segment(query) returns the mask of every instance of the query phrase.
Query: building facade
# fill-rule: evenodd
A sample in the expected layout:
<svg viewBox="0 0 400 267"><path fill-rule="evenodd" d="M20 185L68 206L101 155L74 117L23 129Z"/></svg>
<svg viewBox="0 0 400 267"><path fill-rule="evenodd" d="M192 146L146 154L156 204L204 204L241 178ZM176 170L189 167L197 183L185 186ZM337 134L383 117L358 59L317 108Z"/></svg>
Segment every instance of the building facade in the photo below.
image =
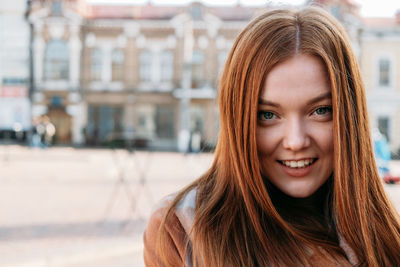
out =
<svg viewBox="0 0 400 267"><path fill-rule="evenodd" d="M28 19L32 26L32 62L33 68L32 117L38 117L44 115L48 116L56 128L56 135L55 142L63 144L82 144L84 141L80 128L82 127L84 110L80 80L81 67L82 41L81 33L82 29L83 18L79 12L77 3L69 1L31 1L31 6Z"/></svg>
<svg viewBox="0 0 400 267"><path fill-rule="evenodd" d="M216 101L219 77L230 49L237 35L254 16L270 7L254 8L239 6L211 7L196 3L183 6L121 5L89 5L85 0L32 0L28 17L32 28L33 68L32 116L48 115L57 128L56 143L72 145L103 145L125 143L150 146L160 149L181 149L187 147L194 133L200 134L203 146L215 146L218 132L218 109ZM314 0L307 2L323 6L343 24L349 35L360 64L366 88L372 127L378 128L387 138L393 152L400 148L400 62L400 18L376 19L366 19L359 16L359 6L352 0Z"/></svg>
<svg viewBox="0 0 400 267"><path fill-rule="evenodd" d="M388 18L364 18L359 16L359 7L354 0L313 0L308 2L319 4L336 17L344 26L349 35L353 47L358 58L365 87L371 127L371 129L378 129L384 135L387 140L393 155L398 158L400 155L400 53L400 9L397 13L396 17Z"/></svg>
<svg viewBox="0 0 400 267"><path fill-rule="evenodd" d="M30 106L28 82L29 74L29 52L30 34L29 25L25 19L25 13L27 10L27 2L24 0L16 0L14 1L5 1L1 3L0 8L0 139L25 139L26 135L30 127Z"/></svg>
<svg viewBox="0 0 400 267"><path fill-rule="evenodd" d="M362 46L361 53L360 64L365 84L370 115L371 127L378 128L388 141L391 151L398 155L400 144L400 12L397 17L389 18L372 18L364 19L364 27L361 42Z"/></svg>
<svg viewBox="0 0 400 267"><path fill-rule="evenodd" d="M318 5L322 7L335 17L342 25L345 29L348 35L351 42L352 47L357 57L360 58L361 50L361 35L363 27L363 19L361 18L359 13L360 7L354 0L308 0L307 3L309 4Z"/></svg>
<svg viewBox="0 0 400 267"><path fill-rule="evenodd" d="M48 115L57 128L56 139L58 143L81 145L102 145L131 139L143 145L147 144L159 149L177 149L181 131L186 130L187 134L186 143L190 143L190 135L196 132L200 134L203 146L215 146L218 129L218 110L216 102L218 78L234 40L240 31L259 9L238 6L228 7L208 7L198 3L185 6L154 6L150 4L142 6L92 6L83 1L33 1L29 15L34 34L33 40L34 90L32 101L33 106L32 110L33 116Z"/></svg>

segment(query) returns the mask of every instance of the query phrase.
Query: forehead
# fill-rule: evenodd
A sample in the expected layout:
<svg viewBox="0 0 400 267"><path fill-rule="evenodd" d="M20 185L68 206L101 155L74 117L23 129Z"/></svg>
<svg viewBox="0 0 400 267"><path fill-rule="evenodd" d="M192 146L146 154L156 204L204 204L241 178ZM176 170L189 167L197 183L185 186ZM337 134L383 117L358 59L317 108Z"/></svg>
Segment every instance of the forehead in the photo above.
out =
<svg viewBox="0 0 400 267"><path fill-rule="evenodd" d="M310 97L328 92L330 92L330 88L328 76L324 63L316 56L304 54L300 54L290 58L274 66L267 75L260 97L264 99L273 100L290 99L294 97L300 100L306 97Z"/></svg>

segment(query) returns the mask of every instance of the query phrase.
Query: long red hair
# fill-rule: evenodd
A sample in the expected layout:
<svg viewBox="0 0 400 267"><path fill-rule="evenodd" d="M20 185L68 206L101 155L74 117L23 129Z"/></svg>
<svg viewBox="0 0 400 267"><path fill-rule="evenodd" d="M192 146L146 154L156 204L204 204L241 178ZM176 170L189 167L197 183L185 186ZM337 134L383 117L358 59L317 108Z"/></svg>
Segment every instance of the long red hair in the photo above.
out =
<svg viewBox="0 0 400 267"><path fill-rule="evenodd" d="M308 266L309 248L316 250L321 247L331 253L344 254L339 245L337 236L344 238L355 253L361 266L400 266L400 227L398 216L386 195L376 168L371 141L363 84L356 58L350 46L350 42L343 28L331 15L319 8L308 7L299 11L283 10L272 10L254 19L239 35L231 51L221 78L219 98L220 114L220 132L213 165L209 171L180 193L171 205L160 227L160 252L163 252L165 224L177 204L190 189L197 188L197 197L191 243L194 263L204 266L258 266L283 265L294 266L303 265ZM299 53L311 54L318 57L324 62L328 74L332 92L334 135L334 173L327 183L326 205L329 210L326 220L312 222L310 226L293 223L275 207L268 186L261 174L257 150L256 134L258 98L268 72L277 64Z"/></svg>

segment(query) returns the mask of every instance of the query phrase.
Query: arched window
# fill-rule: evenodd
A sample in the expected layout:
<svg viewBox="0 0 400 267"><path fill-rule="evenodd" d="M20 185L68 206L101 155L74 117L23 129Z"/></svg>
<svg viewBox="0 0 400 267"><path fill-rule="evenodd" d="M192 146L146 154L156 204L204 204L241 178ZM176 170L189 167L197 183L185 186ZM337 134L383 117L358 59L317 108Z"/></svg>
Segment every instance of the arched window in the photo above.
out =
<svg viewBox="0 0 400 267"><path fill-rule="evenodd" d="M391 67L390 60L386 58L381 58L379 61L379 85L385 87L391 86L390 85L390 69Z"/></svg>
<svg viewBox="0 0 400 267"><path fill-rule="evenodd" d="M44 76L44 80L67 80L69 77L69 57L68 48L65 42L61 40L52 40L47 44L45 52Z"/></svg>
<svg viewBox="0 0 400 267"><path fill-rule="evenodd" d="M149 82L152 78L152 65L153 57L151 53L149 51L145 50L143 51L141 51L139 56L140 68L140 77L141 81Z"/></svg>
<svg viewBox="0 0 400 267"><path fill-rule="evenodd" d="M205 56L203 52L201 51L195 50L197 51L193 51L192 62L191 69L192 67L192 88L201 88L204 82L204 68Z"/></svg>
<svg viewBox="0 0 400 267"><path fill-rule="evenodd" d="M112 81L122 81L124 78L124 54L123 50L119 49L114 49L112 52L111 56L112 66Z"/></svg>
<svg viewBox="0 0 400 267"><path fill-rule="evenodd" d="M103 53L101 49L99 48L93 48L91 52L91 61L90 70L91 80L96 81L97 81L101 80L102 76L103 62Z"/></svg>
<svg viewBox="0 0 400 267"><path fill-rule="evenodd" d="M164 82L168 82L172 81L173 77L174 65L174 57L172 52L170 51L163 51L161 54L161 62L160 66L161 70L161 81Z"/></svg>

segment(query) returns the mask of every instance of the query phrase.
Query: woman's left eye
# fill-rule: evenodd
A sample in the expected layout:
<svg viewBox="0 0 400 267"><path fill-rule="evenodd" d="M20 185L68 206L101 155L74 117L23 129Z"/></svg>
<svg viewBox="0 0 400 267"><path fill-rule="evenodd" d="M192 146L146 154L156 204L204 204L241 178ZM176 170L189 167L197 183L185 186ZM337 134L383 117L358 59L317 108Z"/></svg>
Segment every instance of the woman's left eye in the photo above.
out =
<svg viewBox="0 0 400 267"><path fill-rule="evenodd" d="M314 114L319 115L325 115L332 112L332 107L328 106L324 106L326 107L321 107L317 108L314 112Z"/></svg>

